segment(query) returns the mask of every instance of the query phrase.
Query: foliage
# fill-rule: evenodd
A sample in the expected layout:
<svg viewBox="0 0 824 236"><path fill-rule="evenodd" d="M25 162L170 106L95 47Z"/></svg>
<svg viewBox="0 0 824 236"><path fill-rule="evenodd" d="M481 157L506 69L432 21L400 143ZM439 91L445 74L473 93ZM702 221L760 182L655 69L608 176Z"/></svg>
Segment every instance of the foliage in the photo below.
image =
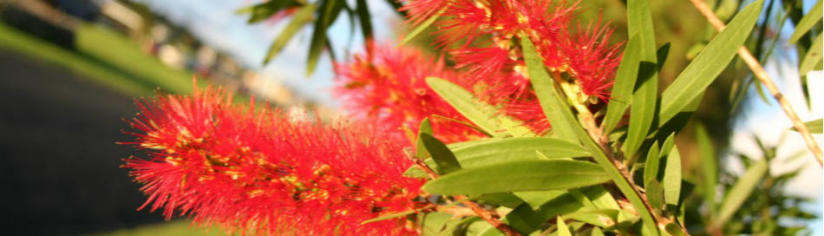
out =
<svg viewBox="0 0 824 236"><path fill-rule="evenodd" d="M435 27L433 44L446 55L432 58L410 47L394 47L368 42L366 51L351 61L337 65L336 92L350 111L353 125L335 128L316 121L284 118L280 112L227 104L224 94L207 92L181 97L161 97L143 107L143 114L131 123L138 129L133 146L155 150L149 159L129 159L126 165L151 197L147 203L171 216L177 210L202 224L218 223L230 230L266 234L374 234L475 235L588 234L667 235L739 233L792 234L800 229L780 223L778 218L804 219L812 216L795 205L805 200L783 194L778 189L797 172L772 177L769 163L775 160L775 148L763 147L764 159L740 158L747 170L740 176L719 169L719 160L707 129L698 127L697 138L702 165L695 179L683 164L685 150L676 142L707 91L733 60L756 28L765 2L760 0L730 10L726 28L710 39L668 86L657 83L669 46L658 46L650 1L626 0L628 42L612 43L613 30L599 20L582 23L579 3L542 0L421 0L405 2L401 8L414 28L405 41ZM291 23L272 46L271 58L301 26L314 23L309 56L309 72L323 47L329 47L325 31L343 10L359 20L366 38L372 33L365 2L322 0L318 1L269 1L240 10L250 15L250 22L294 13ZM812 18L799 18L799 27L819 21L820 15L810 14Z"/></svg>

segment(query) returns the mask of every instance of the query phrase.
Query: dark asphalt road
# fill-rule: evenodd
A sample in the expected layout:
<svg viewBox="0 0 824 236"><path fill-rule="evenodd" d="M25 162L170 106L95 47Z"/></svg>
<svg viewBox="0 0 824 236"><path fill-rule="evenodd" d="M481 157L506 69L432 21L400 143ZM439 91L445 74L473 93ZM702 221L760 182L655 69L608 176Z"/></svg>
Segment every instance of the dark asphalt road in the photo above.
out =
<svg viewBox="0 0 824 236"><path fill-rule="evenodd" d="M138 190L139 185L131 182L126 170L120 168L121 160L133 153L129 147L116 145L115 141L130 140L119 131L127 127L121 118L133 116L136 111L131 98L94 84L64 69L0 49L0 171L2 191L0 197L3 207L3 235L71 235L97 232L161 221L163 217L156 213L136 212L137 208L145 198Z"/></svg>

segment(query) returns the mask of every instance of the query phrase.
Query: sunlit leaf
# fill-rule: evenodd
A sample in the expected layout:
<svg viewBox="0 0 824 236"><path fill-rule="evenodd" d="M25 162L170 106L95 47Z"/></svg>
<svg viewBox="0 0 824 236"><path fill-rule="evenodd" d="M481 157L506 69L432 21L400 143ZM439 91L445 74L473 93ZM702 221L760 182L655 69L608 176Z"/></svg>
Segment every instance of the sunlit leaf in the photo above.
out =
<svg viewBox="0 0 824 236"><path fill-rule="evenodd" d="M812 29L817 22L821 21L824 13L822 13L822 0L819 0L810 10L798 23L791 37L790 36L789 44L794 44L803 36Z"/></svg>
<svg viewBox="0 0 824 236"><path fill-rule="evenodd" d="M660 161L659 148L657 141L649 148L644 165L643 180L644 186L647 187L648 183L654 180L656 180L659 172Z"/></svg>
<svg viewBox="0 0 824 236"><path fill-rule="evenodd" d="M682 175L681 158L677 146L674 146L666 157L666 165L664 169L663 181L662 182L664 190L665 196L665 200L666 204L674 205L678 205L681 191Z"/></svg>
<svg viewBox="0 0 824 236"><path fill-rule="evenodd" d="M805 125L811 133L822 133L822 119L818 119L818 120L809 121L804 123ZM795 131L796 130L794 127L791 129Z"/></svg>
<svg viewBox="0 0 824 236"><path fill-rule="evenodd" d="M446 101L456 110L486 133L494 137L516 136L514 137L535 136L530 130L519 122L499 113L496 108L481 101L476 99L474 95L465 89L448 81L439 78L429 77L426 82L438 95Z"/></svg>
<svg viewBox="0 0 824 236"><path fill-rule="evenodd" d="M536 152L541 153L543 158L563 158L589 156L589 153L582 149L579 145L562 140L550 138L536 137L529 138L525 137L522 138L510 138L499 140L493 140L486 142L465 146L454 150L454 153L463 167L468 168L494 163L516 160L533 160L538 159Z"/></svg>
<svg viewBox="0 0 824 236"><path fill-rule="evenodd" d="M242 8L236 11L237 14L249 14L248 23L256 23L269 18L276 13L283 10L293 7L298 7L304 4L294 0L280 0L278 1L269 1L247 7Z"/></svg>
<svg viewBox="0 0 824 236"><path fill-rule="evenodd" d="M417 26L407 34L401 42L400 45L404 45L406 44L416 37L416 36L425 31L425 29L432 25L440 16L445 10L444 8L433 15L428 19Z"/></svg>
<svg viewBox="0 0 824 236"><path fill-rule="evenodd" d="M711 215L716 217L717 213L717 204L716 195L718 180L718 160L715 153L712 141L703 125L699 124L696 127L696 135L701 163L701 171L703 179L703 188L704 201L707 202Z"/></svg>
<svg viewBox="0 0 824 236"><path fill-rule="evenodd" d="M313 14L316 9L316 4L313 3L305 6L295 13L291 20L288 24L278 36L271 45L264 59L264 64L268 63L280 53L285 46L294 36L297 32L307 24L311 22L314 18Z"/></svg>
<svg viewBox="0 0 824 236"><path fill-rule="evenodd" d="M656 43L652 18L648 0L627 0L627 9L628 35L637 35L640 44L638 76L635 83L635 89L632 95L632 106L630 112L629 126L627 132L627 138L623 146L626 156L631 157L635 155L638 148L640 148L647 135L655 117L656 106L658 87Z"/></svg>
<svg viewBox="0 0 824 236"><path fill-rule="evenodd" d="M605 133L610 133L615 127L621 119L627 108L632 103L632 94L635 84L639 65L640 41L636 35L629 39L620 64L617 70L611 94L611 98L608 104L606 114L602 125Z"/></svg>
<svg viewBox="0 0 824 236"><path fill-rule="evenodd" d="M750 166L744 174L738 178L738 181L727 191L723 200L719 208L719 217L713 222L718 226L722 226L732 217L735 212L737 212L744 202L750 195L756 187L762 180L767 173L768 167L768 162L761 160Z"/></svg>
<svg viewBox="0 0 824 236"><path fill-rule="evenodd" d="M552 131L554 136L565 140L574 141L578 139L572 127L573 125L577 125L577 120L570 115L565 114L569 112L569 107L562 99L562 95L559 94L555 87L554 81L549 75L544 66L542 59L535 49L533 43L527 38L521 38L521 44L525 61L532 86L539 100L542 110L552 126Z"/></svg>
<svg viewBox="0 0 824 236"><path fill-rule="evenodd" d="M416 148L415 157L421 159L427 159L430 155L428 151L427 152L426 147L421 139L421 134L426 134L433 135L431 124L428 118L424 118L421 122L419 129L418 136L417 134Z"/></svg>
<svg viewBox="0 0 824 236"><path fill-rule="evenodd" d="M424 185L423 189L429 193L449 195L462 194L473 194L520 191L556 190L583 187L603 183L610 179L600 166L588 162L567 160L530 160L501 163L469 169L463 169L441 177Z"/></svg>
<svg viewBox="0 0 824 236"><path fill-rule="evenodd" d="M758 0L744 8L739 14L735 16L726 28L716 36L698 56L684 69L670 86L665 89L661 97L661 109L659 119L659 124L663 124L670 120L689 105L687 101L691 101L703 93L704 91L724 69L733 58L738 50L748 37L756 22L763 4L763 0Z"/></svg>
<svg viewBox="0 0 824 236"><path fill-rule="evenodd" d="M824 38L821 38L824 34L820 34L814 39L813 43L802 60L799 67L799 71L800 75L805 75L812 70L818 65L822 62L822 48L824 45Z"/></svg>
<svg viewBox="0 0 824 236"><path fill-rule="evenodd" d="M556 235L561 236L572 236L572 234L569 229L569 228L566 224L563 218L559 216L559 217L556 218L556 224L557 228Z"/></svg>

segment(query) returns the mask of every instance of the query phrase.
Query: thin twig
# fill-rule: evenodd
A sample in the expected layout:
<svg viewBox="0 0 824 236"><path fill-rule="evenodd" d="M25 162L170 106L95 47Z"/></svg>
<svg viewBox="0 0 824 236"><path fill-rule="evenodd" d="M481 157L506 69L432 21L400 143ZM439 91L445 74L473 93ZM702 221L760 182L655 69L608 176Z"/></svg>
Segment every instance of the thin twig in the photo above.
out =
<svg viewBox="0 0 824 236"><path fill-rule="evenodd" d="M808 148L813 154L820 166L824 167L824 160L822 160L822 151L808 129L800 119L790 104L779 90L777 86L769 76L763 67L759 62L749 51L746 47L742 46L738 51L738 54L751 70L756 78L766 87L774 98L780 105L783 111L792 122L796 130L800 133ZM725 25L703 1L699 0L690 0L696 9L703 14L711 25L720 32L725 28Z"/></svg>
<svg viewBox="0 0 824 236"><path fill-rule="evenodd" d="M520 233L504 223L499 219L499 215L495 212L485 209L476 203L468 200L465 196L457 195L453 197L458 201L465 201L461 204L463 204L469 208L478 216L508 236L520 236ZM426 172L431 179L436 179L440 176L436 173L420 159L415 159L415 164Z"/></svg>

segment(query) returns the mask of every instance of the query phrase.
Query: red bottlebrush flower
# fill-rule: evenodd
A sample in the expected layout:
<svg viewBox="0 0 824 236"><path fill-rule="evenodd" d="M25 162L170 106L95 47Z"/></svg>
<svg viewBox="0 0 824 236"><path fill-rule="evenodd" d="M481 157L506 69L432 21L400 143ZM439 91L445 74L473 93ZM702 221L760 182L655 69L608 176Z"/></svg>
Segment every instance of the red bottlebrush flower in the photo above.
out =
<svg viewBox="0 0 824 236"><path fill-rule="evenodd" d="M620 57L618 49L619 44L613 45L609 45L609 39L613 31L606 27L602 27L600 21L593 26L591 23L587 28L578 27L578 34L570 37L569 45L562 48L569 59L568 63L570 76L575 78L583 93L590 96L595 96L605 101L608 99L611 87L613 83L614 74L620 62Z"/></svg>
<svg viewBox="0 0 824 236"><path fill-rule="evenodd" d="M140 189L150 196L142 208L151 205L152 211L161 208L168 219L175 213L193 215L195 222L206 225L217 224L225 226L229 232L261 234L330 235L384 235L415 234L414 224L405 219L389 220L360 225L362 221L388 213L414 209L422 180L402 177L402 172L412 163L404 155L401 144L363 127L325 125L314 121L292 121L279 111L260 108L232 105L225 92L208 90L189 96L164 96L141 104L141 114L130 123L136 130L137 141L126 143L149 151L152 155L149 159L129 158L123 167L130 168L135 180L146 184Z"/></svg>
<svg viewBox="0 0 824 236"><path fill-rule="evenodd" d="M404 2L404 6L398 10L407 12L409 17L408 22L412 25L417 25L421 23L431 17L435 15L444 8L448 5L450 0L408 0Z"/></svg>
<svg viewBox="0 0 824 236"><path fill-rule="evenodd" d="M443 61L423 56L421 52L411 48L392 48L385 46L374 45L372 54L357 54L351 62L336 65L337 78L336 93L343 100L345 108L351 112L357 118L364 120L373 120L381 126L384 130L395 133L400 133L401 129L409 129L415 133L421 121L425 118L431 118L435 136L445 142L463 141L479 135L476 131L453 120L469 122L430 88L424 80L428 77L439 77L468 88L457 73L446 68Z"/></svg>

